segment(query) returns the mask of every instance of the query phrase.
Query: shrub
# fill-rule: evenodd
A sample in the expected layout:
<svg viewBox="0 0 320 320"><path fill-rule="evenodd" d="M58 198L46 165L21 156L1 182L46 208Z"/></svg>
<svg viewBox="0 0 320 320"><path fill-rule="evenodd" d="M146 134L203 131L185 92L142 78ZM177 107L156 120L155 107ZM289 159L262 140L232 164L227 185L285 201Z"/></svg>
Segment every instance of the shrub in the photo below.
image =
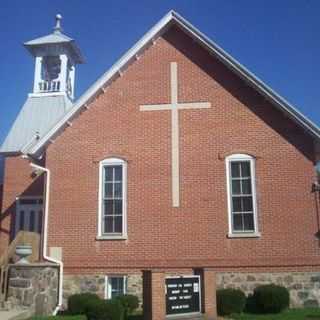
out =
<svg viewBox="0 0 320 320"><path fill-rule="evenodd" d="M112 300L91 300L89 304L88 305L87 312L87 316L88 320L123 320L124 312L123 308L120 302L120 301L114 299Z"/></svg>
<svg viewBox="0 0 320 320"><path fill-rule="evenodd" d="M80 294L75 294L69 297L68 300L68 313L72 315L80 315L87 314L88 308L88 307L92 301L99 301L100 299L96 294L88 293L82 293Z"/></svg>
<svg viewBox="0 0 320 320"><path fill-rule="evenodd" d="M252 304L255 308L257 312L262 313L278 313L287 308L288 308L290 299L288 290L284 287L272 284L267 285L262 285L255 288L252 298Z"/></svg>
<svg viewBox="0 0 320 320"><path fill-rule="evenodd" d="M237 289L219 289L221 290L217 290L217 308L218 314L223 316L225 315L229 315L233 313L241 313L244 309L246 301L246 299L245 295L241 290Z"/></svg>
<svg viewBox="0 0 320 320"><path fill-rule="evenodd" d="M126 319L129 314L130 314L139 307L139 300L137 296L126 294L128 295L123 295L119 296L116 298L121 304L124 310L124 318Z"/></svg>
<svg viewBox="0 0 320 320"><path fill-rule="evenodd" d="M84 315L65 316L60 315L62 316L36 316L31 318L31 320L87 320L86 316Z"/></svg>

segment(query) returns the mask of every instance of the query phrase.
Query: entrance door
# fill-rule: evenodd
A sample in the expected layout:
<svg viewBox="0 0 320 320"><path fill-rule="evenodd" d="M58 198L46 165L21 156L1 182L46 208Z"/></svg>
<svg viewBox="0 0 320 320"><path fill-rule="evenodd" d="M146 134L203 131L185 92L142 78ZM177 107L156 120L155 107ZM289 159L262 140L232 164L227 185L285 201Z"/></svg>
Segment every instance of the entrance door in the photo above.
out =
<svg viewBox="0 0 320 320"><path fill-rule="evenodd" d="M35 198L21 198L17 199L16 215L15 226L15 235L21 230L41 233L42 227L43 200L39 197Z"/></svg>
<svg viewBox="0 0 320 320"><path fill-rule="evenodd" d="M194 275L196 276L167 277L165 285L166 289L166 311L167 315L176 315L182 314L201 313L201 307L200 309L201 301L200 276Z"/></svg>

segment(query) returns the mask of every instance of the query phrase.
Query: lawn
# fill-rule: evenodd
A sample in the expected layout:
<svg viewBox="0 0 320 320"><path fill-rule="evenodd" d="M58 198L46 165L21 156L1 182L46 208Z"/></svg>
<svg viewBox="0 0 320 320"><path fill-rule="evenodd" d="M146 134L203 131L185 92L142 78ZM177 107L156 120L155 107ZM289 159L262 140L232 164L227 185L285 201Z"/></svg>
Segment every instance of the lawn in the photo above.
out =
<svg viewBox="0 0 320 320"><path fill-rule="evenodd" d="M229 318L235 320L320 320L320 308L307 308L303 309L294 309L288 310L279 314L258 315L254 314L249 314L233 315Z"/></svg>

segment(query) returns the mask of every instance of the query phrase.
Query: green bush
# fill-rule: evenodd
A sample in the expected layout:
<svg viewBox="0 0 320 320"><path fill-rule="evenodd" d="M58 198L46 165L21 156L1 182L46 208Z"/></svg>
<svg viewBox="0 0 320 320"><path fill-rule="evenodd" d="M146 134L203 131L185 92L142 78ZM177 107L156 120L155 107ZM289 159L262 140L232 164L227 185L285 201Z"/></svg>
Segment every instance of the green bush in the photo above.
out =
<svg viewBox="0 0 320 320"><path fill-rule="evenodd" d="M87 307L87 316L88 320L123 320L124 314L124 310L120 302L120 301L114 299L112 300L91 300Z"/></svg>
<svg viewBox="0 0 320 320"><path fill-rule="evenodd" d="M246 301L246 297L245 295L241 290L237 289L220 289L218 290L217 291L217 308L218 314L222 316L227 315L229 315L233 313L241 313L244 309Z"/></svg>
<svg viewBox="0 0 320 320"><path fill-rule="evenodd" d="M278 313L285 309L289 307L290 298L288 290L284 287L271 284L268 285L263 285L256 287L253 294L251 303L253 308L255 308L256 312L263 313Z"/></svg>
<svg viewBox="0 0 320 320"><path fill-rule="evenodd" d="M122 295L115 298L121 303L121 304L124 310L124 318L127 319L128 315L129 315L135 310L139 307L139 298L133 295L125 294L127 295Z"/></svg>
<svg viewBox="0 0 320 320"><path fill-rule="evenodd" d="M88 304L89 306L92 301L99 301L100 299L96 294L88 293L82 293L78 294L75 294L69 297L68 300L68 313L72 315L80 315L87 314L88 308Z"/></svg>
<svg viewBox="0 0 320 320"><path fill-rule="evenodd" d="M84 315L65 316L60 315L62 316L36 316L31 318L30 320L87 320L86 316Z"/></svg>

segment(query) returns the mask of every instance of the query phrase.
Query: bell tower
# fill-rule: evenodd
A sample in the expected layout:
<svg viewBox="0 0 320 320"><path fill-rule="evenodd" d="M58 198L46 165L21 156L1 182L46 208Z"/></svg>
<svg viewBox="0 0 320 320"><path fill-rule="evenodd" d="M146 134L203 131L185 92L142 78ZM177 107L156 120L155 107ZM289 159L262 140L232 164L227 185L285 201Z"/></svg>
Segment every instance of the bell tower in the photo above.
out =
<svg viewBox="0 0 320 320"><path fill-rule="evenodd" d="M56 16L56 23L52 33L46 36L35 39L24 43L24 45L27 49L35 58L35 66L33 92L28 95L32 97L66 95L71 101L74 99L75 69L76 65L84 62L82 55L74 40L64 34L61 23L62 17L59 13Z"/></svg>

